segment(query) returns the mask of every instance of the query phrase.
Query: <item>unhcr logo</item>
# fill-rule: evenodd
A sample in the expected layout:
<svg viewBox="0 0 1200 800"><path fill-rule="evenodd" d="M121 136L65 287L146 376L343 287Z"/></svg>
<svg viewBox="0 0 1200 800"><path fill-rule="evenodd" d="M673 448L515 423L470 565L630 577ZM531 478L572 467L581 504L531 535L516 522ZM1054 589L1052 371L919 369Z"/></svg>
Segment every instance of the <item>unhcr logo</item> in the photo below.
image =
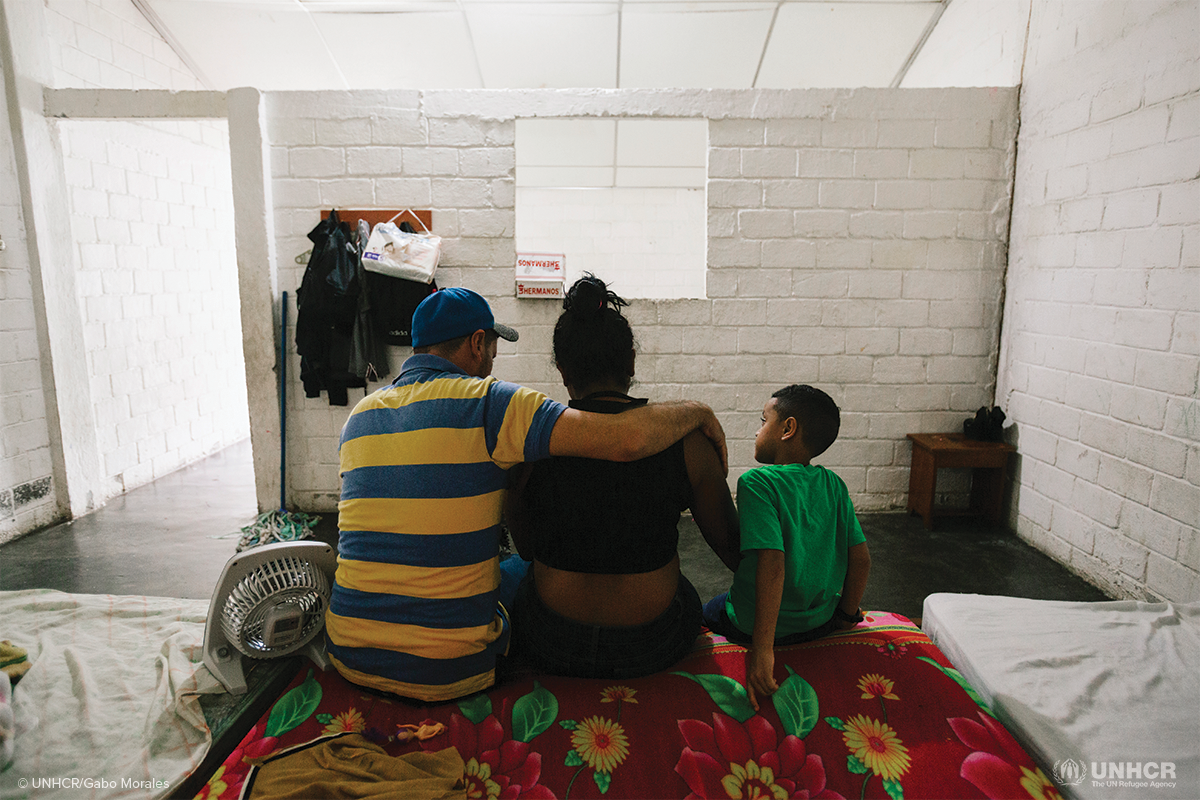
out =
<svg viewBox="0 0 1200 800"><path fill-rule="evenodd" d="M1086 779L1088 774L1086 763L1069 759L1054 762L1052 772L1056 782L1062 786L1073 786L1078 785Z"/></svg>

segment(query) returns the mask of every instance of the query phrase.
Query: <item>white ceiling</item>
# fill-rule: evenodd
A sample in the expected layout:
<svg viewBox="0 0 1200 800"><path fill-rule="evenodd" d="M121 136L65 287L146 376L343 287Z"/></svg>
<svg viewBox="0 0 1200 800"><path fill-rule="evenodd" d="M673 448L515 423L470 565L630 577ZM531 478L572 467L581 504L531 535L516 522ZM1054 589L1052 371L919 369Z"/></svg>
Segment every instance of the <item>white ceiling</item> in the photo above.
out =
<svg viewBox="0 0 1200 800"><path fill-rule="evenodd" d="M266 90L318 89L557 88L776 88L892 86L950 0L685 0L202 0L134 0L182 58L212 90L251 85Z"/></svg>

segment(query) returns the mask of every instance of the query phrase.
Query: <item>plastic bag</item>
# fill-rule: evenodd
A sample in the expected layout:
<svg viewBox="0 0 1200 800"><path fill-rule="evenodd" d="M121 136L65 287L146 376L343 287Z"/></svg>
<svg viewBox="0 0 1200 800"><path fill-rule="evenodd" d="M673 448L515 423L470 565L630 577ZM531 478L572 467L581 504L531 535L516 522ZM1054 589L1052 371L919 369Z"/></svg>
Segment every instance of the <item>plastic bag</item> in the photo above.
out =
<svg viewBox="0 0 1200 800"><path fill-rule="evenodd" d="M442 238L430 233L411 233L403 231L392 220L374 226L361 259L364 269L392 277L428 284L432 282L440 259Z"/></svg>

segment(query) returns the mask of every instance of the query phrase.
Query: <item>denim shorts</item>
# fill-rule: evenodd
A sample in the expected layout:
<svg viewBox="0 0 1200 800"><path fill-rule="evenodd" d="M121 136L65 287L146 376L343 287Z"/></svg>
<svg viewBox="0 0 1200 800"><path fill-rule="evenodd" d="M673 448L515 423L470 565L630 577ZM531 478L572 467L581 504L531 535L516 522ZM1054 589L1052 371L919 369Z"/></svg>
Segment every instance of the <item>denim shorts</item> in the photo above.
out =
<svg viewBox="0 0 1200 800"><path fill-rule="evenodd" d="M742 644L752 644L752 636L743 632L735 626L729 618L726 609L727 592L722 592L703 605L703 622L712 632L723 636L731 642ZM836 626L835 618L831 617L828 621L817 628L776 638L774 644L778 646L797 644L821 638L833 632Z"/></svg>
<svg viewBox="0 0 1200 800"><path fill-rule="evenodd" d="M667 669L687 655L701 631L701 603L695 587L681 573L676 594L668 608L657 618L643 625L624 627L607 627L580 623L562 616L545 606L536 593L532 570L518 586L514 616L514 633L518 657L529 661L534 668L552 674L573 677L620 679L640 677Z"/></svg>

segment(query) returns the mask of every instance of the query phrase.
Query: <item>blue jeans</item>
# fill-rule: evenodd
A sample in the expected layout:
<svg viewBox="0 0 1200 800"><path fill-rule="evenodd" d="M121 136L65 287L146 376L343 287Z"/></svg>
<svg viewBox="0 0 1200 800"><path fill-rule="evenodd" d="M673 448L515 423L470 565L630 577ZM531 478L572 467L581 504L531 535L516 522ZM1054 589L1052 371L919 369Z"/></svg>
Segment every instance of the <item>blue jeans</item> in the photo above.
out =
<svg viewBox="0 0 1200 800"><path fill-rule="evenodd" d="M518 586L528 571L532 562L524 560L518 555L514 554L500 561L501 579L499 589L499 600L509 612L511 618L514 607L514 602Z"/></svg>
<svg viewBox="0 0 1200 800"><path fill-rule="evenodd" d="M639 677L662 671L672 666L690 652L701 629L701 603L694 587L682 574L674 600L659 617L643 625L624 627L607 627L580 623L563 617L544 605L538 597L531 572L518 587L514 624L514 633L519 657L528 659L535 668L551 674L573 677L620 679Z"/></svg>
<svg viewBox="0 0 1200 800"><path fill-rule="evenodd" d="M703 607L703 622L712 632L723 636L731 642L749 645L752 641L752 636L743 632L735 626L729 618L726 609L727 592L723 592L709 600ZM831 617L826 623L811 630L776 638L774 642L775 646L798 644L824 637L835 630L835 620Z"/></svg>

